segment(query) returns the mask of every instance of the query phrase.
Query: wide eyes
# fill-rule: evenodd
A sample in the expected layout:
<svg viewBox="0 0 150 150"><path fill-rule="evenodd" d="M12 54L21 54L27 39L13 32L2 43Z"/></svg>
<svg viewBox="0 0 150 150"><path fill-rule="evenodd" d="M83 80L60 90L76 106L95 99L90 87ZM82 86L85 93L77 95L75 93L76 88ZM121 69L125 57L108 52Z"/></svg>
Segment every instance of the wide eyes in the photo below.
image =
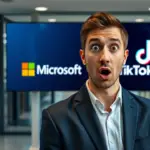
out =
<svg viewBox="0 0 150 150"><path fill-rule="evenodd" d="M104 46L99 44L91 44L90 49L92 52L98 52L103 49ZM108 46L108 50L112 52L117 52L115 51L119 50L119 45L117 44L111 44L109 45Z"/></svg>
<svg viewBox="0 0 150 150"><path fill-rule="evenodd" d="M119 48L119 46L115 44L116 45L111 45L109 49L110 49L111 52L114 52L118 50Z"/></svg>
<svg viewBox="0 0 150 150"><path fill-rule="evenodd" d="M98 52L100 50L100 46L97 44L95 44L91 46L91 50L95 52Z"/></svg>

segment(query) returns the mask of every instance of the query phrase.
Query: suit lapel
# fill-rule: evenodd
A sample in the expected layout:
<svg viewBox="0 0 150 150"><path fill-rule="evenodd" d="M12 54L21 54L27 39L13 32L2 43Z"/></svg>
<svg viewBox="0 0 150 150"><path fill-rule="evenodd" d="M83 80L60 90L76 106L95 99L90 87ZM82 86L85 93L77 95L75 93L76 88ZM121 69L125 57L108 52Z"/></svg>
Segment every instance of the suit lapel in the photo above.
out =
<svg viewBox="0 0 150 150"><path fill-rule="evenodd" d="M124 142L125 150L133 150L135 138L137 125L138 113L138 107L135 101L134 102L134 98L127 90L123 89L123 115L124 135Z"/></svg>
<svg viewBox="0 0 150 150"><path fill-rule="evenodd" d="M94 144L97 150L106 150L106 143L104 140L103 134L101 130L100 124L97 116L91 103L91 101L87 90L85 84L80 90L78 94L76 95L75 100L75 108L78 115L82 123L90 137ZM134 97L126 90L123 87L122 91L123 101L123 121L124 139L124 144L125 150L133 150L136 132L138 117L138 107L135 101L134 102Z"/></svg>
<svg viewBox="0 0 150 150"><path fill-rule="evenodd" d="M97 150L106 150L106 146L104 141L103 136L100 125L98 118L91 103L88 93L87 88L86 90L85 84L80 90L76 97L75 96L76 104L75 108L78 115L81 121L87 132L94 144Z"/></svg>

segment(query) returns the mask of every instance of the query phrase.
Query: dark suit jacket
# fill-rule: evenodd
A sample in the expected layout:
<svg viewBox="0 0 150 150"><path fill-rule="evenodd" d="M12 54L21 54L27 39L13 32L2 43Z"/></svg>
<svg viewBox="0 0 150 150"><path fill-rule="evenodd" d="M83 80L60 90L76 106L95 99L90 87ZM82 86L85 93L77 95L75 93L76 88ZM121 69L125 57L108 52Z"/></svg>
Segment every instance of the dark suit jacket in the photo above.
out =
<svg viewBox="0 0 150 150"><path fill-rule="evenodd" d="M98 118L91 103L85 84L78 92L65 100L51 106L43 111L42 116L42 123L40 137L40 150L107 150L102 134ZM123 88L122 92L123 96L123 119L124 141L123 139L124 146L124 150L150 150L150 100L142 97L137 96L131 93Z"/></svg>

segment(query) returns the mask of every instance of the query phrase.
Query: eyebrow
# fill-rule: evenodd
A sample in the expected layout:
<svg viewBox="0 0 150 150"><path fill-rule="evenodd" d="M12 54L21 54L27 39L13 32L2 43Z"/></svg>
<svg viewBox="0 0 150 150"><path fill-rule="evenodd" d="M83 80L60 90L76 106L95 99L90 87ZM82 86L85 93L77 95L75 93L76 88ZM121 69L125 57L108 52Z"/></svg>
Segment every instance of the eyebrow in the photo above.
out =
<svg viewBox="0 0 150 150"><path fill-rule="evenodd" d="M121 43L120 39L116 38L109 38L110 41L119 42L121 45Z"/></svg>
<svg viewBox="0 0 150 150"><path fill-rule="evenodd" d="M99 38L93 38L89 40L89 43L94 42L99 42L100 41L101 43L101 39ZM116 38L108 38L109 41L118 42L121 44L121 43L120 39Z"/></svg>
<svg viewBox="0 0 150 150"><path fill-rule="evenodd" d="M93 42L97 42L95 41L99 42L101 40L98 38L93 38L89 40L89 43Z"/></svg>

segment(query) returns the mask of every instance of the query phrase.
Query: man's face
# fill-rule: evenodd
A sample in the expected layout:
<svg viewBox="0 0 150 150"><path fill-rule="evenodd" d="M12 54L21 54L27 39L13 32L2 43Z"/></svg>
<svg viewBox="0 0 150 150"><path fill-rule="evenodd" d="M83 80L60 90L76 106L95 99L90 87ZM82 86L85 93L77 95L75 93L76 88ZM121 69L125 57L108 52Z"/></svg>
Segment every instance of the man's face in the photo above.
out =
<svg viewBox="0 0 150 150"><path fill-rule="evenodd" d="M128 50L124 50L124 44L122 39L121 34L119 29L115 27L112 27L102 30L97 29L90 32L88 35L85 45L85 50L80 50L80 54L83 64L85 64L88 72L89 78L93 84L99 88L103 88L105 89L110 87L116 83L118 82L119 84L119 76L122 69L123 63L124 65L126 61L128 56Z"/></svg>

